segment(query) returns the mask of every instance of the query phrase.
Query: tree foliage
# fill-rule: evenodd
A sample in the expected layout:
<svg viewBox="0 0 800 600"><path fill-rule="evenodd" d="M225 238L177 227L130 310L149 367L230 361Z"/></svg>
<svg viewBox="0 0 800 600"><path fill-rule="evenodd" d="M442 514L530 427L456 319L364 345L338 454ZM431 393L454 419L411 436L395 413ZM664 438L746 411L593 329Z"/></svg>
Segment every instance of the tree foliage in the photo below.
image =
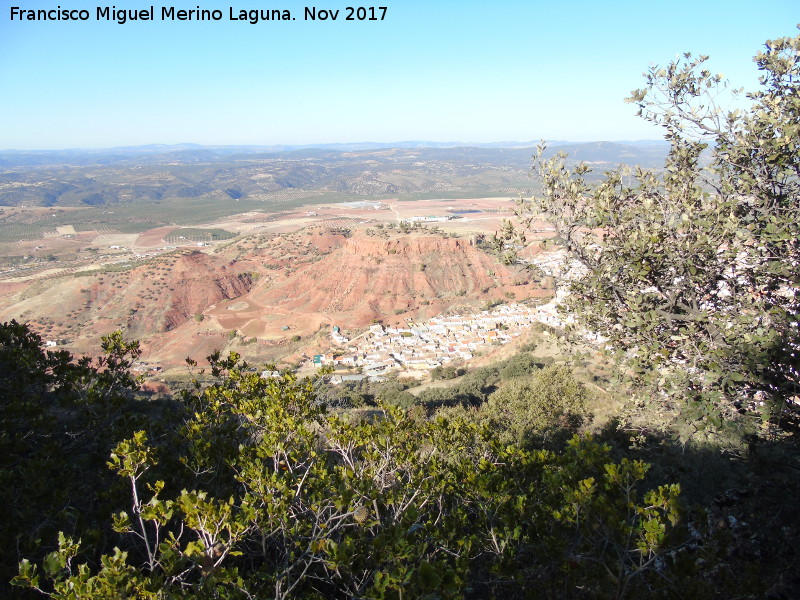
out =
<svg viewBox="0 0 800 600"><path fill-rule="evenodd" d="M84 358L77 361L66 351L43 351L41 338L22 324L13 322L0 325L0 405L2 417L0 436L0 499L4 514L0 522L0 538L4 544L0 557L0 580L6 582L16 570L16 564L21 556L35 556L54 547L57 532L83 531L88 543L101 543L103 511L114 493L109 490L110 474L102 467L115 440L130 434L141 423L142 411L131 407L131 395L138 382L127 370L138 353L138 345L126 343L118 333L103 339L104 356L96 361Z"/></svg>
<svg viewBox="0 0 800 600"><path fill-rule="evenodd" d="M490 395L488 401L480 410L480 418L489 422L501 440L523 444L536 441L539 445L553 435L574 431L580 424L586 411L588 393L565 366L550 366L537 371L530 377L519 376L507 381L496 391Z"/></svg>
<svg viewBox="0 0 800 600"><path fill-rule="evenodd" d="M39 532L42 546L26 545L12 589L61 599L132 598L398 598L525 597L527 588L558 597L632 597L661 579L654 559L682 542L678 486L642 487L647 465L638 461L613 461L606 446L586 438L575 438L559 451L527 450L500 440L488 429L462 419L429 418L390 407L374 418L358 418L347 413L331 414L316 399L313 380L298 381L290 373L280 378L262 378L233 354L226 357L209 356L216 382L205 387L199 384L183 394L180 411L139 411L138 430L113 429L118 441L91 449L92 460L75 465L82 493L96 494L106 488L114 491L105 504L73 498L84 519L60 531L21 518L4 524L3 555L17 556L16 541ZM126 381L125 358L136 347L112 335L100 364L77 366L67 354L47 354L23 325L2 325L4 367L28 373L27 400L41 411L61 389L79 406L87 403L89 388L97 400L113 406L117 382ZM11 463L26 464L25 447L7 447ZM15 474L42 488L45 484L30 467ZM22 421L4 421L4 437L22 428ZM71 414L59 411L52 432L60 429ZM40 468L52 459L62 469L62 457L36 457ZM40 516L50 516L56 502L49 508L36 505ZM64 460L78 456L60 447ZM50 487L71 489L70 482Z"/></svg>
<svg viewBox="0 0 800 600"><path fill-rule="evenodd" d="M546 213L570 254L586 268L586 274L572 282L566 309L578 318L581 327L601 334L635 373L651 382L662 396L692 400L682 408L702 427L722 425L721 415L729 418L756 408L767 418L776 417L789 398L798 395L800 287L800 36L769 41L755 60L762 73L760 90L747 94L748 109L725 110L726 88L721 76L712 74L705 66L707 58L688 55L664 67L653 66L646 75L646 88L634 91L630 101L637 105L641 116L664 127L671 147L663 172L621 168L608 172L598 185L589 185L587 164L567 167L564 155L545 160L540 151L534 165L543 183L542 197L520 203L524 219Z"/></svg>

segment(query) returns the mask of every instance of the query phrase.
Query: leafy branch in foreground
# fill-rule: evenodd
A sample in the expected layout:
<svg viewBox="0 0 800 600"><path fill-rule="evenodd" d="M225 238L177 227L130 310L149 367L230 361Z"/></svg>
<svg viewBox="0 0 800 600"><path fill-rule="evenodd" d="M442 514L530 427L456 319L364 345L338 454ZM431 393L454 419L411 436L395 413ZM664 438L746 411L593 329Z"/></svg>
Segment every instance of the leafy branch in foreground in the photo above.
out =
<svg viewBox="0 0 800 600"><path fill-rule="evenodd" d="M170 429L175 435L152 440L139 430L113 447L108 465L126 485L129 500L110 520L116 547L91 561L81 540L61 534L58 547L37 564L23 560L13 585L55 598L362 598L523 596L528 586L563 597L602 596L631 597L661 578L653 560L682 543L677 485L643 490L646 465L638 461L613 461L606 447L587 438L574 438L562 452L524 449L499 441L491 431L461 419L427 419L390 407L368 420L347 414L330 415L315 399L312 383L289 376L267 379L246 370L234 355L225 359L210 357L218 383L185 394L184 422Z"/></svg>

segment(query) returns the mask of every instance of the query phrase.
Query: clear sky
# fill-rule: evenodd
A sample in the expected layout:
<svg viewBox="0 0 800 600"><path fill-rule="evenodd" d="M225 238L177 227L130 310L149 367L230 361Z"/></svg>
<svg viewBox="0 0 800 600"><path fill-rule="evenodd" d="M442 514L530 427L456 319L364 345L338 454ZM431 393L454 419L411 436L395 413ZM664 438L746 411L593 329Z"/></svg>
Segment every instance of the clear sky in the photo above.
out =
<svg viewBox="0 0 800 600"><path fill-rule="evenodd" d="M663 64L685 51L712 55L709 68L752 90L758 77L751 59L766 39L797 34L800 10L797 0L738 1L734 0L612 1L566 1L386 0L361 6L387 6L385 21L346 21L347 6L360 6L353 0L197 0L154 3L155 21L120 23L96 19L97 7L114 6L118 9L148 9L153 1L117 0L114 5L80 0L0 0L0 149L39 149L107 147L156 143L251 144L255 145L418 140L476 142L551 139L580 141L658 139L661 132L635 116L635 108L623 101L632 89L643 86L642 72L652 63ZM89 21L11 21L12 6L28 9L88 9ZM237 16L240 9L288 9L296 20L251 23L229 20L231 7ZM161 8L193 9L221 9L222 21L161 21ZM339 10L337 21L305 21L304 7Z"/></svg>

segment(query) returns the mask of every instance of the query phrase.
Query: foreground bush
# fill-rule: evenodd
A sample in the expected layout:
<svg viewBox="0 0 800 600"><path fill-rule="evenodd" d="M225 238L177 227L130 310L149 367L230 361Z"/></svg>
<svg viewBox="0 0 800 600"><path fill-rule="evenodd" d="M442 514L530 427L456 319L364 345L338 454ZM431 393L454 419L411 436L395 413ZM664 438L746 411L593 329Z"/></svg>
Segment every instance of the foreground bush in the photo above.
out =
<svg viewBox="0 0 800 600"><path fill-rule="evenodd" d="M312 382L292 378L263 379L232 356L211 358L216 384L184 394L179 411L140 410L142 428L113 445L102 464L92 459L73 466L83 482L102 485L115 508L110 516L97 502L74 499L83 516L67 534L48 532L57 547L34 561L22 560L13 583L18 594L29 590L55 598L312 598L489 597L496 594L524 597L530 588L557 597L629 596L650 585L657 558L676 542L679 528L678 486L669 484L646 492L640 488L648 466L639 461L611 461L607 448L585 438L574 438L561 452L529 451L498 441L491 431L461 420L430 420L396 409L385 409L380 419L360 420L329 414L315 399ZM67 355L48 356L22 325L3 325L4 367L24 364L33 382L25 401L46 407L54 394L65 394ZM120 354L135 348L116 340L117 363L83 364L83 379L68 390L75 403L52 417L69 420L88 401L100 414L121 401L118 395L100 393L122 381L131 390ZM14 556L13 540L32 535L30 519L6 524L5 554ZM44 456L15 455L20 466L30 459L46 463ZM94 390L91 400L79 393L84 383ZM58 465L70 457L68 448L61 448ZM28 468L25 476L35 480L38 474ZM114 472L119 484L106 480Z"/></svg>

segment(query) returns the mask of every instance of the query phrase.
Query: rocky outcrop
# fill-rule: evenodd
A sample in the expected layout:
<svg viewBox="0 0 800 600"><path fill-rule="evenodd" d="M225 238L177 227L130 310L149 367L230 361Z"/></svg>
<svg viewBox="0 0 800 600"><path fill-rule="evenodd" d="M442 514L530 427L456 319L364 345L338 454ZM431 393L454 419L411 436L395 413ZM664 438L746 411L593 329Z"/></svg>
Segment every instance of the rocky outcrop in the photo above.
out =
<svg viewBox="0 0 800 600"><path fill-rule="evenodd" d="M218 302L239 297L249 292L252 284L251 274L247 273L236 273L234 268L216 265L207 254L196 252L179 258L174 265L172 278L176 284L172 286L167 310L164 315L161 331L168 331L174 329Z"/></svg>
<svg viewBox="0 0 800 600"><path fill-rule="evenodd" d="M337 321L350 326L363 326L375 319L380 319L430 306L442 309L471 301L479 302L511 292L520 300L538 289L531 285L526 274L499 264L496 259L473 247L464 239L445 238L434 235L406 235L385 239L356 234L318 261L304 266L288 276L260 289L256 286L251 295L262 306L274 306L285 312L337 314Z"/></svg>

